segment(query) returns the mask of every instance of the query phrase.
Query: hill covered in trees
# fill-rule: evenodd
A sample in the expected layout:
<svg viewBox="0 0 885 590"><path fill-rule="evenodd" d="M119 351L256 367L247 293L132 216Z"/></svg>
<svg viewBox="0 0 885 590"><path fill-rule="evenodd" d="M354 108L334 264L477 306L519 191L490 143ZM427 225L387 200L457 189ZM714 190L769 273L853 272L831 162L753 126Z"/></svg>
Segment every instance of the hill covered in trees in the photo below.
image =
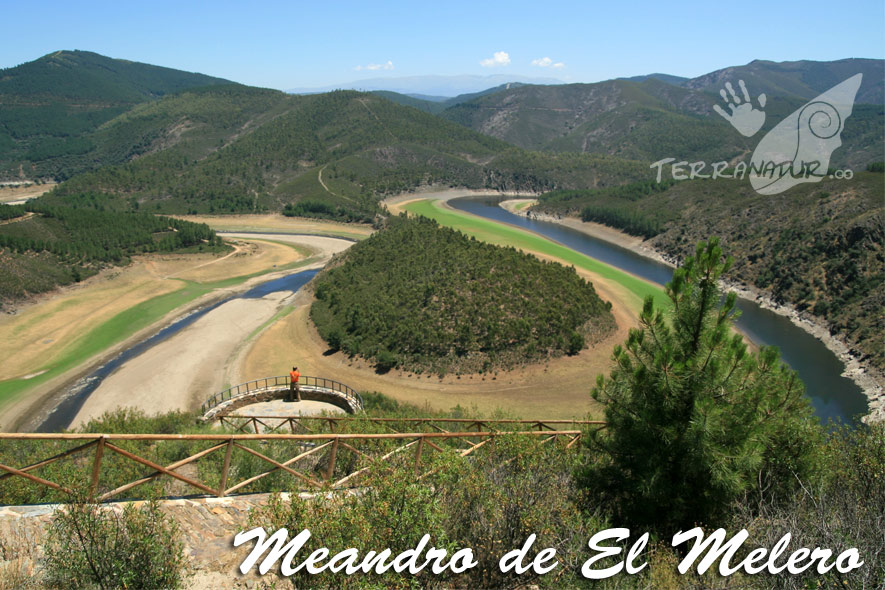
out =
<svg viewBox="0 0 885 590"><path fill-rule="evenodd" d="M82 168L82 156L102 147L101 138L91 136L103 123L129 110L135 105L186 89L209 85L230 84L227 80L146 64L111 58L85 51L59 51L21 65L0 70L0 164L0 178L20 179L65 178Z"/></svg>
<svg viewBox="0 0 885 590"><path fill-rule="evenodd" d="M104 193L104 206L125 211L145 206L162 213L219 213L279 210L304 200L322 201L342 219L371 220L378 211L379 198L429 184L526 191L611 185L647 174L644 165L614 158L576 154L545 154L525 151L431 115L371 94L346 91L306 96L290 96L279 92L240 87L216 87L184 92L134 109L101 128L103 150L138 155L126 163L79 175L58 187L46 200L60 205L87 193Z"/></svg>
<svg viewBox="0 0 885 590"><path fill-rule="evenodd" d="M484 244L426 218L391 218L386 228L348 250L336 264L314 279L315 299L310 314L321 336L332 348L374 360L381 371L398 366L414 372L482 372L497 368L509 368L563 354L574 354L608 334L615 326L608 304L598 297L592 285L578 276L575 270L506 248Z"/></svg>
<svg viewBox="0 0 885 590"><path fill-rule="evenodd" d="M456 104L441 112L439 116L526 149L604 154L649 162L668 157L691 160L726 161L752 152L762 135L808 100L857 73L865 74L853 111L842 135L843 145L833 156L832 166L862 169L872 162L881 160L885 130L882 106L882 95L885 79L882 60L851 59L829 62L806 61L777 63L757 60L745 66L729 68L675 84L653 76L630 80L620 79L590 84L526 85L504 89ZM727 81L737 87L737 80L745 80L755 106L759 93L766 93L766 122L758 136L745 138L713 110L713 105L724 105L719 93Z"/></svg>
<svg viewBox="0 0 885 590"><path fill-rule="evenodd" d="M0 304L82 280L106 266L127 264L131 255L154 252L212 251L224 247L220 238L206 225L144 213L125 213L50 206L33 203L26 206L0 205Z"/></svg>
<svg viewBox="0 0 885 590"><path fill-rule="evenodd" d="M885 220L882 209L883 176L881 172L860 172L851 180L825 179L818 183L799 185L780 195L769 196L756 194L748 182L726 179L685 181L677 183L638 183L612 189L552 192L542 196L535 210L560 215L580 215L584 220L600 222L649 239L650 245L678 260L691 253L694 244L705 236L717 235L736 260L726 277L770 292L776 301L789 303L826 321L832 333L844 338L881 369L885 369L885 354L881 341L885 303L881 286L885 280Z"/></svg>

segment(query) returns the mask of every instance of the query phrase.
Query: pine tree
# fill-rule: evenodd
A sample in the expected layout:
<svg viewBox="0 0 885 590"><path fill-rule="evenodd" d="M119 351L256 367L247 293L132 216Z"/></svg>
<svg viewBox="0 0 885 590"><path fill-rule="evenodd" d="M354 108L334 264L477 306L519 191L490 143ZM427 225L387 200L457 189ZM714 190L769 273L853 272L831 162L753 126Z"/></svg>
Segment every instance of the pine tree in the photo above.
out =
<svg viewBox="0 0 885 590"><path fill-rule="evenodd" d="M724 259L717 239L699 243L695 256L687 258L665 289L674 306L670 317L655 309L651 297L645 301L640 320L641 328L631 330L626 345L614 348L615 368L607 379L600 375L591 395L605 405L607 428L584 437L589 459L578 476L588 494L588 502L607 505L619 525L643 527L669 534L702 523L722 526L717 520L730 503L748 491L770 486L772 477L794 478L812 468L813 441L821 434L799 378L781 362L776 347L765 347L753 354L733 327L738 314L734 292L723 297L717 282L732 262Z"/></svg>

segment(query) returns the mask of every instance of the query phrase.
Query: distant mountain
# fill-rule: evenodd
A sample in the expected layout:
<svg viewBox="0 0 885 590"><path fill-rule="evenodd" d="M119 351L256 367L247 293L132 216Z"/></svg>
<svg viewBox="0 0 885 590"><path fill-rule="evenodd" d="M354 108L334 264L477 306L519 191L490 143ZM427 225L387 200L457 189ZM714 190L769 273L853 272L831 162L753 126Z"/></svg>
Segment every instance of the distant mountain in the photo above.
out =
<svg viewBox="0 0 885 590"><path fill-rule="evenodd" d="M687 81L683 85L688 88L718 93L727 81L735 84L740 79L744 80L752 97L763 92L770 96L788 97L809 100L855 74L863 73L863 81L855 101L858 104L875 104L882 105L885 100L885 61L878 59L866 59L854 58L827 62L809 61L777 62L756 60L746 65L726 68Z"/></svg>
<svg viewBox="0 0 885 590"><path fill-rule="evenodd" d="M720 158L732 158L748 149L747 142L721 118L701 115L711 111L714 98L704 93L683 89L655 79L642 82L614 80L593 84L575 84L555 86L523 86L485 95L446 109L440 116L526 149L599 153L653 162L663 157L693 154Z"/></svg>
<svg viewBox="0 0 885 590"><path fill-rule="evenodd" d="M636 76L624 78L618 78L621 79L637 82L641 82L650 79L655 79L677 86L681 86L690 79L689 78L661 73L652 73L652 74Z"/></svg>
<svg viewBox="0 0 885 590"><path fill-rule="evenodd" d="M34 61L0 71L0 178L52 176L65 165L58 162L46 168L33 166L35 162L66 159L84 154L96 147L85 137L105 122L138 104L189 88L232 83L223 79L151 65L111 58L85 51L58 51Z"/></svg>
<svg viewBox="0 0 885 590"><path fill-rule="evenodd" d="M372 93L402 105L411 106L420 110L433 114L438 114L448 108L474 99L482 96L526 85L518 82L513 82L496 87L487 89L477 92L459 95L452 98L434 97L430 97L426 95L406 95L384 90L372 91Z"/></svg>
<svg viewBox="0 0 885 590"><path fill-rule="evenodd" d="M728 160L752 151L759 138L744 138L712 110L714 104L723 104L719 92L726 82L734 83L743 78L754 100L762 90L767 94L765 132L809 99L856 73L865 73L857 103L842 135L843 145L834 155L833 166L864 167L872 161L881 161L885 128L881 103L885 73L885 61L856 59L833 62L790 62L781 64L757 61L744 66L722 70L675 85L666 81L667 75L649 75L638 81L621 79L591 84L574 84L554 86L523 86L494 92L447 108L439 116L526 149L607 154L648 162L667 157L713 161Z"/></svg>
<svg viewBox="0 0 885 590"><path fill-rule="evenodd" d="M296 94L305 94L325 92L338 89L348 89L362 91L371 91L384 90L406 95L418 94L439 97L454 97L464 94L479 92L513 82L528 84L563 84L561 80L550 78L540 78L498 74L486 76L469 75L451 76L423 76L380 78L367 79L319 88L298 88L287 91Z"/></svg>

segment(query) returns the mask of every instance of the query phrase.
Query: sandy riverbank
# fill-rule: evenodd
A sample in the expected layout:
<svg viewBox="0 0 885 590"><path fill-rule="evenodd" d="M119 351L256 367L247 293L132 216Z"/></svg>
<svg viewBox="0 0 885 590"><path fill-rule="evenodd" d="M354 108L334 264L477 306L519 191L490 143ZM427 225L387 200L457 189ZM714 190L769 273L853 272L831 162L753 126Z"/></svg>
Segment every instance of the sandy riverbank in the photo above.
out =
<svg viewBox="0 0 885 590"><path fill-rule="evenodd" d="M722 286L734 291L741 297L755 302L762 307L790 319L792 323L818 339L845 364L843 375L858 385L869 401L869 413L863 420L885 421L885 377L880 371L852 355L846 343L831 335L825 322L788 304L779 304L767 293L752 286L726 281ZM515 214L560 224L595 238L616 244L643 256L674 267L674 261L664 253L657 251L641 238L627 234L616 229L593 222L584 222L574 217L560 217L537 213L517 206L528 199L512 199L501 203L502 207Z"/></svg>
<svg viewBox="0 0 885 590"><path fill-rule="evenodd" d="M210 282L260 272L272 271L236 286L217 289L176 308L157 321L120 342L91 356L71 369L31 388L4 404L0 422L0 430L33 429L62 398L68 386L127 348L157 332L178 317L285 273L272 270L314 257L316 265L322 266L332 254L351 245L350 241L326 237L284 234L250 235L234 242L239 245L232 253L223 256L201 255L174 255L141 257L125 268L111 269L80 284L43 296L36 301L18 306L16 315L0 315L0 353L4 347L10 348L3 367L4 379L32 376L36 368L66 354L92 329L125 310L157 296L170 294L183 285L182 281ZM291 220L288 230L298 230L298 220ZM116 396L126 406L126 393ZM186 359L184 365L194 366ZM279 242L290 242L294 247Z"/></svg>
<svg viewBox="0 0 885 590"><path fill-rule="evenodd" d="M254 299L233 299L211 311L183 330L121 366L90 395L74 419L72 427L76 427L110 410L124 406L136 407L150 414L174 410L193 410L214 393L225 388L230 364L251 333L258 329L293 299L294 293L289 290ZM277 234L263 235L262 239L283 241L312 249L315 262L303 268L321 268L332 255L349 247L353 242L329 237ZM223 234L227 237L244 237L236 234Z"/></svg>

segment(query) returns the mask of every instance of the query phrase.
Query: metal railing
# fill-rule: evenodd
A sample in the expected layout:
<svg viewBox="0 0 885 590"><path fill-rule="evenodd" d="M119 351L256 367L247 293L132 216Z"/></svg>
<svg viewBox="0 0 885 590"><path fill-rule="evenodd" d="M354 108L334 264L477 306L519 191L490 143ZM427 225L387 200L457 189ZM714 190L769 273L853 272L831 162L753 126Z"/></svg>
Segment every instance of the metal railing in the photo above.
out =
<svg viewBox="0 0 885 590"><path fill-rule="evenodd" d="M214 395L201 405L201 411L203 415L221 404L242 396L268 391L284 389L289 387L290 379L288 375L258 379L234 386ZM327 392L340 396L353 407L362 408L364 403L358 392L346 385L331 379L309 376L300 376L299 386L303 389L310 389Z"/></svg>

